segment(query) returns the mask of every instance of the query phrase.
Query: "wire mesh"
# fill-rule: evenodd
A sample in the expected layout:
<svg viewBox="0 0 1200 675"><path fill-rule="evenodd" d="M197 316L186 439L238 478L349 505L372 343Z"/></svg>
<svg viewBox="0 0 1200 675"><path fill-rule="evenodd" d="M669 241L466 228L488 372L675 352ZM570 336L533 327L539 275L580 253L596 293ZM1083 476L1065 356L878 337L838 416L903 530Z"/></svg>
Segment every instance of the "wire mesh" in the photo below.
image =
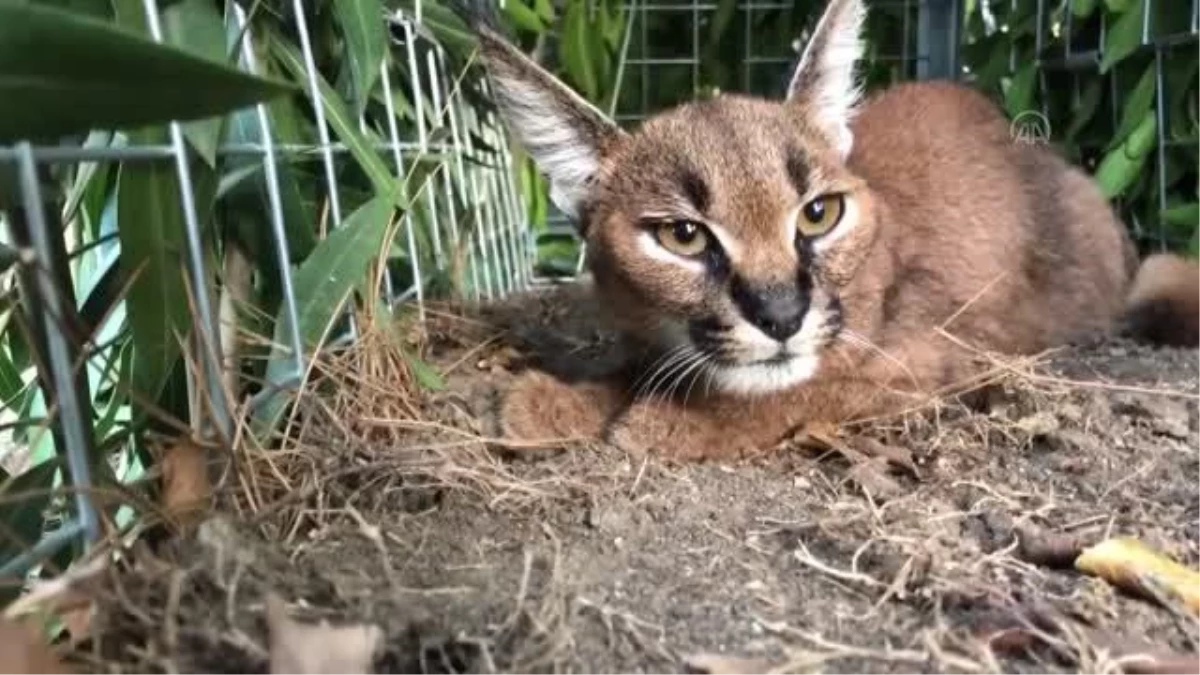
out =
<svg viewBox="0 0 1200 675"><path fill-rule="evenodd" d="M443 288L453 274L467 277L461 288L468 300L493 299L528 287L532 242L526 229L524 205L512 175L505 131L493 116L481 114L463 95L461 74L450 72L444 47L422 24L419 0L412 13L399 10L378 18L387 25L391 46L384 57L377 87L387 114L354 120L373 151L386 159L404 205L392 251L401 250L383 272L383 300L390 306L412 302L423 321L431 288ZM83 536L94 542L100 535L97 512L88 496L94 485L88 462L94 442L92 423L73 384L94 345L76 342L55 318L61 316L62 288L53 288L55 265L66 265L63 243L63 217L43 198L41 176L48 167L77 168L87 165L169 163L179 184L186 249L180 256L195 300L196 336L204 372L198 383L214 405L214 433L223 442L233 438L232 421L220 374L221 334L207 288L209 280L192 169L196 158L180 123L172 122L166 145L136 145L124 134L94 133L85 144L0 146L0 163L16 165L21 179L20 209L5 220L7 241L31 252L23 262L36 281L36 297L26 298L49 340L47 406L55 409L55 446L65 449L69 464L62 481L76 497L74 517L11 559L0 561L0 579L16 578ZM348 198L346 176L356 170L349 146L334 140L334 123L324 103L323 84L303 0L293 0L292 6L307 103L318 143L290 143L277 127L267 103L230 114L232 131L216 149L216 156L262 163L262 230L267 232L281 297L278 311L283 343L275 346L287 366L268 372L269 379L246 406L251 411L279 391L295 387L304 377L309 357L302 340L288 227L313 225L288 221L280 173L317 160L321 175L305 198L325 206L331 232L344 225L353 201ZM231 2L227 37L239 68L254 75L266 73L256 46L260 37L241 6ZM163 42L160 9L157 0L142 0L152 39ZM341 323L343 330L326 345L354 339L356 328L348 310ZM121 245L112 231L103 245L115 255ZM22 242L18 224L31 236Z"/></svg>

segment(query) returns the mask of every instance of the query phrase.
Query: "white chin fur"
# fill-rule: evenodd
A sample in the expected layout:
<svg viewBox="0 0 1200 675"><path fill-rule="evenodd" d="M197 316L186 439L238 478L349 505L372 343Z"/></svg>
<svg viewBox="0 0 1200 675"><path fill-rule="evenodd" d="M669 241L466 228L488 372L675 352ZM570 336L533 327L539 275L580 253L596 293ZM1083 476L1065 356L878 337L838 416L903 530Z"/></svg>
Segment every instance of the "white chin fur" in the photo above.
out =
<svg viewBox="0 0 1200 675"><path fill-rule="evenodd" d="M715 387L728 393L743 395L768 394L788 389L808 381L816 373L819 363L819 356L813 354L794 357L785 363L758 363L724 366L714 369L712 377Z"/></svg>
<svg viewBox="0 0 1200 675"><path fill-rule="evenodd" d="M744 395L769 394L797 386L812 378L819 365L819 336L827 322L826 313L815 306L810 309L805 317L800 330L787 341L787 349L793 355L790 360L780 363L753 362L767 359L778 353L780 344L746 322L739 323L732 332L732 337L738 341L749 363L724 365L714 370L713 380L717 388L728 393Z"/></svg>

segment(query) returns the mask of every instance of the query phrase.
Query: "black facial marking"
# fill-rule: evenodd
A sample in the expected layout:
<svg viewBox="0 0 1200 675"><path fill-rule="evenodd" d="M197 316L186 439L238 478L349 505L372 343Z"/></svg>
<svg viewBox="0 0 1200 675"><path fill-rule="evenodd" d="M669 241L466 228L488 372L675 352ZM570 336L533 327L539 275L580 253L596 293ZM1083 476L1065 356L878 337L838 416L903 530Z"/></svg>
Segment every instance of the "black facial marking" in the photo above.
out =
<svg viewBox="0 0 1200 675"><path fill-rule="evenodd" d="M839 297L833 296L826 308L827 322L827 329L830 341L840 333L844 324L844 307Z"/></svg>
<svg viewBox="0 0 1200 675"><path fill-rule="evenodd" d="M732 299L745 319L776 340L783 341L795 334L800 328L809 308L811 297L811 282L791 285L753 286L736 276L731 281L730 290ZM806 275L801 275L800 280L808 279Z"/></svg>
<svg viewBox="0 0 1200 675"><path fill-rule="evenodd" d="M813 249L813 241L797 233L796 238L796 246L797 254L800 264L800 284L808 275L806 270L810 273L815 269L815 257Z"/></svg>
<svg viewBox="0 0 1200 675"><path fill-rule="evenodd" d="M720 354L723 340L721 336L725 328L718 320L712 317L692 319L688 324L689 337L694 345L700 350L712 354Z"/></svg>
<svg viewBox="0 0 1200 675"><path fill-rule="evenodd" d="M805 195L808 191L809 187L808 180L808 162L802 151L794 147L788 147L785 165L787 173L792 184L798 195Z"/></svg>
<svg viewBox="0 0 1200 675"><path fill-rule="evenodd" d="M691 201L696 210L702 214L706 214L711 202L711 195L708 186L698 174L690 170L686 169L681 172L680 179L685 196Z"/></svg>
<svg viewBox="0 0 1200 675"><path fill-rule="evenodd" d="M730 269L729 260L718 244L710 247L704 259L705 265L714 282L721 283L730 275Z"/></svg>

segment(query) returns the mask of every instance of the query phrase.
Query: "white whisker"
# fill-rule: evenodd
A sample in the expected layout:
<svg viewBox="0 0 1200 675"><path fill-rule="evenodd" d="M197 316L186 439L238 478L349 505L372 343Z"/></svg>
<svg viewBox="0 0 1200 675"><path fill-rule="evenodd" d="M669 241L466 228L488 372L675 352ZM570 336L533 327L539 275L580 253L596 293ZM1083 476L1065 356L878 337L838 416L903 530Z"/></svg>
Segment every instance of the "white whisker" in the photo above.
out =
<svg viewBox="0 0 1200 675"><path fill-rule="evenodd" d="M634 397L638 399L660 374L665 369L677 359L685 355L689 347L684 344L675 347L658 356L655 360L633 384Z"/></svg>
<svg viewBox="0 0 1200 675"><path fill-rule="evenodd" d="M691 391L701 376L705 377L706 382L711 382L711 371L710 364L713 358L710 354L702 353L698 364L700 371L692 379L684 395L684 405L686 406L690 398Z"/></svg>
<svg viewBox="0 0 1200 675"><path fill-rule="evenodd" d="M693 350L689 350L686 358L679 362L672 369L670 373L663 381L664 387L659 390L662 401L667 402L672 398L681 381L698 357L699 353Z"/></svg>
<svg viewBox="0 0 1200 675"><path fill-rule="evenodd" d="M695 370L703 365L707 357L703 352L697 351L689 366L676 378L676 383L672 388L670 394L673 396L676 390L689 376ZM695 382L695 377L690 382L686 392L690 391ZM685 392L684 402L685 406L688 396Z"/></svg>
<svg viewBox="0 0 1200 675"><path fill-rule="evenodd" d="M674 351L673 356L657 369L656 373L648 382L641 395L648 401L652 401L659 394L675 372L690 360L692 351L689 345L682 345Z"/></svg>

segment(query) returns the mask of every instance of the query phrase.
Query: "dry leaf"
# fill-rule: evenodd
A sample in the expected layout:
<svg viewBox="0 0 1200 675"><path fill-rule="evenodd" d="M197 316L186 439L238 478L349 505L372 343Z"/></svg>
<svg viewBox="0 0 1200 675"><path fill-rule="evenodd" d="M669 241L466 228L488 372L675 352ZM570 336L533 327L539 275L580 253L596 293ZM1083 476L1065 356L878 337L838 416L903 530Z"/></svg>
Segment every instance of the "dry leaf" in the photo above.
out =
<svg viewBox="0 0 1200 675"><path fill-rule="evenodd" d="M180 527L188 527L195 524L204 512L211 494L211 487L208 474L206 450L190 439L184 438L166 450L161 461L163 477L162 508L168 518Z"/></svg>
<svg viewBox="0 0 1200 675"><path fill-rule="evenodd" d="M755 673L765 673L771 670L772 666L769 662L763 659L736 657L709 653L689 655L683 659L688 672L711 675L733 675Z"/></svg>
<svg viewBox="0 0 1200 675"><path fill-rule="evenodd" d="M283 600L271 594L267 600L267 618L270 636L270 667L272 673L322 674L327 673L371 673L375 654L382 639L382 631L376 626L359 625L334 627L323 621L318 624L301 624L288 615Z"/></svg>
<svg viewBox="0 0 1200 675"><path fill-rule="evenodd" d="M1156 589L1162 589L1180 598L1194 615L1200 613L1200 573L1181 565L1134 539L1118 538L1106 540L1084 550L1074 563L1079 571L1099 577L1118 587L1153 599L1157 597Z"/></svg>
<svg viewBox="0 0 1200 675"><path fill-rule="evenodd" d="M1083 538L1077 535L1036 531L1032 528L1018 526L1016 530L1019 546L1019 555L1025 561L1050 568L1069 569L1073 567L1085 545Z"/></svg>
<svg viewBox="0 0 1200 675"><path fill-rule="evenodd" d="M32 626L17 622L6 617L0 619L0 673L72 673L50 649L41 638L38 630Z"/></svg>

